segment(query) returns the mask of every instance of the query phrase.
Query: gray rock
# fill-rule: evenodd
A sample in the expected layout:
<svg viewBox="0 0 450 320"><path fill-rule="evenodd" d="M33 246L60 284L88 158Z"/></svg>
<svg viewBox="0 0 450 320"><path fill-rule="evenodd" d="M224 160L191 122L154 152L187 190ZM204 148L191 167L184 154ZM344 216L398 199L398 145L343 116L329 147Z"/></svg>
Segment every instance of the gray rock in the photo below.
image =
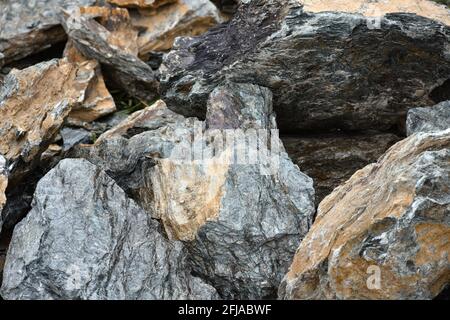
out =
<svg viewBox="0 0 450 320"><path fill-rule="evenodd" d="M133 33L128 14L125 9L118 9L115 11L104 8L95 8L90 12L82 12L79 10L74 10L70 15L64 15L63 26L69 37L73 42L76 48L85 56L89 58L98 60L104 67L102 70L109 74L109 79L131 95L140 98L150 100L154 99L158 94L159 84L151 67L137 57L137 48L131 48L136 45L136 40L132 37L137 37L137 33ZM112 29L110 30L95 20L98 15L107 21L111 21Z"/></svg>
<svg viewBox="0 0 450 320"><path fill-rule="evenodd" d="M408 136L418 132L434 132L444 130L450 128L450 100L439 103L433 107L425 108L416 108L409 110L407 117L407 132Z"/></svg>
<svg viewBox="0 0 450 320"><path fill-rule="evenodd" d="M67 159L62 161L39 182L36 191L32 210L24 220L16 226L7 256L1 293L4 299L201 299L208 299L217 297L214 289L204 283L200 279L190 275L190 271L186 264L186 252L181 242L167 240L161 232L159 224L127 197L114 181L101 170L86 160L73 160Z"/></svg>
<svg viewBox="0 0 450 320"><path fill-rule="evenodd" d="M188 116L205 117L207 98L214 88L226 80L260 85L271 89L274 95L274 108L278 115L278 125L284 132L296 132L308 130L359 129L388 130L398 128L404 131L404 121L407 109L433 103L429 96L448 79L450 72L450 56L448 52L450 28L443 23L413 14L387 14L381 18L379 28L372 25L372 19L359 14L336 12L306 12L296 1L274 0L252 0L242 4L231 21L196 38L181 38L177 40L172 51L165 57L161 70L161 93L169 108Z"/></svg>
<svg viewBox="0 0 450 320"><path fill-rule="evenodd" d="M71 149L76 145L82 143L87 143L91 142L91 133L85 129L79 128L64 127L60 132L60 134L63 140L63 151L65 152Z"/></svg>
<svg viewBox="0 0 450 320"><path fill-rule="evenodd" d="M234 14L236 11L240 1L238 0L211 0L220 10L226 14Z"/></svg>
<svg viewBox="0 0 450 320"><path fill-rule="evenodd" d="M132 116L122 124L101 136L93 147L78 148L79 155L104 168L143 208L162 221L169 238L184 240L188 248L190 262L196 274L217 289L222 298L258 299L275 297L278 286L299 243L310 227L314 213L314 192L311 179L302 173L290 160L276 135L273 141L274 145L279 144L279 164L275 171L263 174L261 164L235 163L230 160L228 147L209 160L226 160L217 164L208 160L177 162L173 154L188 143L198 129L205 137L200 144L204 147L215 142L214 136L208 136L215 130L242 128L267 130L276 128L272 106L272 96L268 89L253 85L229 83L218 88L211 94L207 119L205 123L173 113L160 102ZM236 147L243 147L242 141L236 141ZM268 148L260 143L260 149Z"/></svg>
<svg viewBox="0 0 450 320"><path fill-rule="evenodd" d="M316 206L338 186L342 184L347 180L358 170L369 164L377 161L380 156L384 154L386 150L401 139L399 136L389 133L370 132L362 133L344 133L339 133L318 134L310 135L298 135L282 136L281 138L288 154L294 163L298 165L300 169L314 180L314 187L316 194Z"/></svg>
<svg viewBox="0 0 450 320"><path fill-rule="evenodd" d="M70 10L76 7L92 5L96 0L37 0L33 1L23 0L6 0L0 2L0 67L2 63L7 63L21 59L31 54L36 53L66 39L66 35L60 24L58 15L61 9Z"/></svg>

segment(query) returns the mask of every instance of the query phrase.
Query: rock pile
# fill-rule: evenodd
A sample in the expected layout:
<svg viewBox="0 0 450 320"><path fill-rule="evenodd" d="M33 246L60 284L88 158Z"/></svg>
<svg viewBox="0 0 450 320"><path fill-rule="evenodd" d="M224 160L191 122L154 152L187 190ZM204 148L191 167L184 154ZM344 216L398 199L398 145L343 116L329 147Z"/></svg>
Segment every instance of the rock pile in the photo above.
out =
<svg viewBox="0 0 450 320"><path fill-rule="evenodd" d="M450 10L429 0L356 1L282 0L43 0L32 1L8 0L0 3L0 150L0 296L5 299L434 299L450 284L450 53Z"/></svg>

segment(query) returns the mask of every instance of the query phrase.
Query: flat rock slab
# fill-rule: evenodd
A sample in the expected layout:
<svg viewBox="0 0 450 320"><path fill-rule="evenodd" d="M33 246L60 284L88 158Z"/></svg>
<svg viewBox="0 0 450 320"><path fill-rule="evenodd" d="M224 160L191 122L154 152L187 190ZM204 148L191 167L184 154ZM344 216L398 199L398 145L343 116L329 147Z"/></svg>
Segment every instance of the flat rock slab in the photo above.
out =
<svg viewBox="0 0 450 320"><path fill-rule="evenodd" d="M95 0L38 0L34 1L22 0L8 0L0 2L0 65L21 59L31 54L36 53L45 49L56 43L64 41L66 37L65 33L60 24L58 16L60 13L61 9L70 10L79 6L86 6L95 3Z"/></svg>
<svg viewBox="0 0 450 320"><path fill-rule="evenodd" d="M376 20L358 13L336 12L309 12L295 1L267 0L252 0L242 4L231 21L198 37L178 39L172 51L166 56L160 69L162 94L169 108L188 116L205 117L207 99L211 91L226 80L251 83L269 88L274 93L274 108L277 113L278 127L285 132L323 131L336 129L353 130L371 129L378 130L397 130L403 133L406 113L409 108L433 105L432 92L448 79L450 72L450 57L448 53L450 30L444 19L434 20L409 13L389 13Z"/></svg>
<svg viewBox="0 0 450 320"><path fill-rule="evenodd" d="M36 189L33 208L26 218L16 226L8 252L5 266L3 283L0 293L4 299L208 299L218 298L215 290L198 278L191 276L189 269L186 265L186 252L181 242L169 242L160 231L159 223L127 197L121 188L104 172L86 160L66 160L61 162L40 181Z"/></svg>
<svg viewBox="0 0 450 320"><path fill-rule="evenodd" d="M279 297L286 299L433 299L447 286L450 280L449 240L450 236L450 192L448 187L450 175L450 130L433 133L421 133L413 135L395 145L376 163L356 172L347 182L336 189L321 202L315 222L300 246L288 273L280 286Z"/></svg>

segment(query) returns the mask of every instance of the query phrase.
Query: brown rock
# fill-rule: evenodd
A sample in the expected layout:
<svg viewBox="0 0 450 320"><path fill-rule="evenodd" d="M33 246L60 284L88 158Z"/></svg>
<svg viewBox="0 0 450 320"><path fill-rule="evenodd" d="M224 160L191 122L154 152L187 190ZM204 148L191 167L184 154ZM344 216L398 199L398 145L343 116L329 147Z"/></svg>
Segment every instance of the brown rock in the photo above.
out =
<svg viewBox="0 0 450 320"><path fill-rule="evenodd" d="M350 1L344 0L329 0L325 1L321 0L300 0L299 2L303 4L305 11L312 12L322 12L333 11L353 13L358 13L370 17L379 17L389 13L397 13L401 12L412 13L438 21L450 25L450 18L448 8L433 1L427 0L396 0L382 1L360 0L354 0Z"/></svg>
<svg viewBox="0 0 450 320"><path fill-rule="evenodd" d="M370 133L356 134L335 133L331 134L326 134L306 136L288 136L282 137L283 143L292 161L299 166L302 171L314 180L314 188L316 192L316 203L317 205L338 186L342 184L354 174L358 170L371 163L376 162L381 155L391 146L400 140L397 135L386 133Z"/></svg>
<svg viewBox="0 0 450 320"><path fill-rule="evenodd" d="M4 158L0 154L0 230L1 232L3 222L1 213L4 206L6 202L6 190L8 183L7 171L6 166L6 162ZM2 269L0 265L0 274Z"/></svg>
<svg viewBox="0 0 450 320"><path fill-rule="evenodd" d="M127 9L118 8L90 7L77 9L71 14L65 15L63 25L69 37L73 42L74 45L85 57L99 61L102 65L102 70L109 80L132 96L147 100L151 100L158 95L159 84L151 67L137 57L137 31L131 27Z"/></svg>
<svg viewBox="0 0 450 320"><path fill-rule="evenodd" d="M80 121L85 122L91 122L106 115L113 113L116 109L115 103L105 84L103 76L101 72L100 65L94 60L90 60L91 62L96 64L95 69L95 75L92 80L87 89L85 98L82 104L73 108L67 121L72 123ZM68 41L64 54L70 62L79 63L84 63L90 61L80 53L78 49L76 49L71 41Z"/></svg>
<svg viewBox="0 0 450 320"><path fill-rule="evenodd" d="M140 30L138 41L139 47L139 54L144 57L151 51L160 51L169 50L172 46L175 38L181 36L195 36L203 33L213 26L224 21L218 9L208 0L180 0L175 3L161 7L155 10L140 10L131 13L132 17L133 25Z"/></svg>
<svg viewBox="0 0 450 320"><path fill-rule="evenodd" d="M83 102L86 90L94 77L95 62L86 62L78 65L68 62L66 58L59 60L55 59L21 70L12 70L5 79L4 85L0 91L0 133L2 137L0 144L0 153L6 160L10 176L10 181L25 175L27 171L31 170L39 159L41 154L49 145L73 107L77 106Z"/></svg>
<svg viewBox="0 0 450 320"><path fill-rule="evenodd" d="M178 0L107 0L109 3L114 4L121 7L140 8L157 8L166 4L175 2Z"/></svg>
<svg viewBox="0 0 450 320"><path fill-rule="evenodd" d="M281 298L290 299L430 299L439 294L450 281L450 221L448 215L450 208L450 130L433 133L424 133L413 135L395 145L376 163L372 164L357 172L343 185L338 188L320 204L316 221L300 245L290 269L280 287L279 294Z"/></svg>

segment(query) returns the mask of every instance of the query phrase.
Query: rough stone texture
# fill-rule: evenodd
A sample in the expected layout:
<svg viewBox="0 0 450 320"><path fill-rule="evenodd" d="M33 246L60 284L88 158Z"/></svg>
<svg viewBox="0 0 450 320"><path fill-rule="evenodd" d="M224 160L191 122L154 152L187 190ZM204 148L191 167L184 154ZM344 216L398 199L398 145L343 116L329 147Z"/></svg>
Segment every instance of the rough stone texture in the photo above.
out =
<svg viewBox="0 0 450 320"><path fill-rule="evenodd" d="M91 132L82 128L78 128L64 127L60 132L62 140L63 140L63 146L62 151L66 152L73 148L75 146L81 143L90 143L92 138Z"/></svg>
<svg viewBox="0 0 450 320"><path fill-rule="evenodd" d="M450 57L448 53L450 28L443 23L407 13L386 15L381 17L379 29L372 19L359 14L332 12L309 13L303 10L295 1L269 0L252 0L241 4L233 19L228 23L213 29L200 37L178 39L174 45L174 49L165 57L161 69L161 81L162 95L170 108L186 115L204 117L206 101L210 92L226 79L236 82L246 82L268 87L274 93L274 108L278 115L278 126L285 132L295 132L308 130L359 129L386 130L399 127L403 131L407 108L433 104L429 94L447 80L450 73Z"/></svg>
<svg viewBox="0 0 450 320"><path fill-rule="evenodd" d="M449 182L450 172L450 130L433 133L422 133L411 136L392 147L379 161L355 173L351 179L337 189L320 204L316 221L298 249L289 272L280 287L279 296L285 299L430 299L438 295L450 281L450 259L449 252L450 222L449 218L450 202ZM378 267L380 271L380 287L376 289L367 285L370 276L369 267Z"/></svg>
<svg viewBox="0 0 450 320"><path fill-rule="evenodd" d="M138 39L139 51L139 55L143 57L147 56L152 51L161 51L168 50L172 47L175 37L182 36L195 36L203 33L216 24L224 21L216 7L208 0L180 0L172 4L161 7L156 10L139 10L131 13L132 21L133 25L140 31Z"/></svg>
<svg viewBox="0 0 450 320"><path fill-rule="evenodd" d="M309 136L282 136L281 138L286 149L292 161L300 167L300 170L309 176L313 179L317 205L338 186L342 184L354 174L358 170L369 164L377 161L379 157L385 153L387 149L400 140L400 137L393 134L372 132L374 133L340 133L320 134Z"/></svg>
<svg viewBox="0 0 450 320"><path fill-rule="evenodd" d="M7 256L1 293L4 299L202 299L209 299L217 297L215 290L191 274L186 264L186 252L181 242L170 242L161 233L159 224L127 197L114 181L98 168L85 160L63 160L40 181L37 187L32 210L23 221L16 226Z"/></svg>
<svg viewBox="0 0 450 320"><path fill-rule="evenodd" d="M140 8L150 8L154 9L167 4L170 3L176 2L178 0L108 0L106 1L110 3L121 7Z"/></svg>
<svg viewBox="0 0 450 320"><path fill-rule="evenodd" d="M0 153L5 157L10 174L14 177L23 175L28 171L33 169L33 165L40 155L46 148L56 134L73 107L83 102L86 90L94 74L94 63L88 62L78 65L70 63L65 59L58 60L56 59L21 70L12 70L5 79L5 84L0 90L0 134L2 138L0 145Z"/></svg>
<svg viewBox="0 0 450 320"><path fill-rule="evenodd" d="M0 2L0 65L24 58L29 55L43 50L54 44L65 40L66 36L64 31L60 25L58 14L61 9L70 10L78 6L86 6L95 3L95 0L37 0L33 1L25 0L8 0Z"/></svg>
<svg viewBox="0 0 450 320"><path fill-rule="evenodd" d="M73 108L69 116L69 121L82 121L91 122L112 113L116 111L116 106L114 101L105 84L103 76L101 72L100 66L97 62L95 69L95 75L87 89L84 101L79 107ZM89 60L80 53L78 49L73 45L72 41L68 41L63 55L71 62L76 63L83 63Z"/></svg>
<svg viewBox="0 0 450 320"><path fill-rule="evenodd" d="M102 70L109 75L108 79L115 82L115 84L131 95L139 98L151 100L157 96L159 85L151 68L137 57L137 31L132 29L129 15L126 9L117 8L111 9L100 7L92 7L88 8L80 8L69 15L65 15L63 25L69 37L77 49L85 56L90 59L98 60L103 66Z"/></svg>
<svg viewBox="0 0 450 320"><path fill-rule="evenodd" d="M170 238L183 240L187 243L190 259L196 274L216 288L222 298L264 298L273 297L301 238L308 230L314 214L314 192L311 179L305 175L290 161L282 146L279 155L279 169L271 175L262 175L259 164L238 164L230 161L230 148L208 160L181 162L174 155L199 132L206 136L201 144L216 141L207 135L212 129L255 128L268 129L275 128L271 106L272 96L268 89L252 85L231 84L215 89L211 96L207 121L202 123L191 118L187 119L167 109L162 101L129 117L124 123L102 135L93 146L78 148L78 156L84 157L104 168L139 204L162 222Z"/></svg>
<svg viewBox="0 0 450 320"><path fill-rule="evenodd" d="M425 108L417 108L409 110L407 118L407 134L410 135L419 132L431 132L445 130L450 128L450 100L439 103L433 107Z"/></svg>

